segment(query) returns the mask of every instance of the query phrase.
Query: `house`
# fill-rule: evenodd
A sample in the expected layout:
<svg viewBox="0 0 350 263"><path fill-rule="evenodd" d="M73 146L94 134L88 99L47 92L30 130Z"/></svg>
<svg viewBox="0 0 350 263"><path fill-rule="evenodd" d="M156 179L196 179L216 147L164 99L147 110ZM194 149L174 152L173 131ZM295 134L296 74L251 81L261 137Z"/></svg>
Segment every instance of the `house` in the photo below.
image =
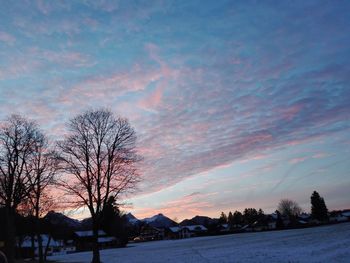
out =
<svg viewBox="0 0 350 263"><path fill-rule="evenodd" d="M159 228L150 226L151 225L144 225L146 226L142 227L141 232L139 237L140 241L147 241L156 240L160 240L164 239L165 233L164 229Z"/></svg>
<svg viewBox="0 0 350 263"><path fill-rule="evenodd" d="M277 223L278 222L274 221L270 220L272 221L268 221L267 225L267 229L269 230L273 230L277 228Z"/></svg>
<svg viewBox="0 0 350 263"><path fill-rule="evenodd" d="M336 223L345 222L349 221L350 217L350 211L334 211L330 213L329 221L332 223Z"/></svg>
<svg viewBox="0 0 350 263"><path fill-rule="evenodd" d="M340 214L344 217L347 217L349 221L350 219L350 211L344 211Z"/></svg>
<svg viewBox="0 0 350 263"><path fill-rule="evenodd" d="M93 236L93 231L89 230L87 231L75 231L74 233L74 237L73 237L76 248L77 251L81 251L92 250L93 246L94 239ZM114 237L108 236L107 235L103 230L99 230L98 233L98 241L97 239L100 248L109 248L114 247L118 245L118 239Z"/></svg>
<svg viewBox="0 0 350 263"><path fill-rule="evenodd" d="M165 236L169 239L178 239L183 237L181 237L181 233L182 227L180 226L176 226L174 227L170 227L166 229L165 230Z"/></svg>
<svg viewBox="0 0 350 263"><path fill-rule="evenodd" d="M208 229L202 225L190 225L188 226L180 226L170 227L165 230L165 234L166 238L171 239L177 239L188 238L196 236L205 235L203 234L207 233Z"/></svg>
<svg viewBox="0 0 350 263"><path fill-rule="evenodd" d="M244 225L241 229L243 231L248 232L252 232L253 231L253 227L249 224Z"/></svg>
<svg viewBox="0 0 350 263"><path fill-rule="evenodd" d="M221 233L226 233L230 232L230 225L228 224L220 224L218 227L218 231Z"/></svg>
<svg viewBox="0 0 350 263"><path fill-rule="evenodd" d="M191 234L188 228L180 226L176 226L174 227L169 227L169 228L165 230L166 234L166 237L169 239L178 239L187 238L191 237Z"/></svg>
<svg viewBox="0 0 350 263"><path fill-rule="evenodd" d="M34 236L32 245L32 237L30 236L25 236L22 238L17 238L17 245L20 250L21 254L23 257L27 257L38 256L39 254L39 244L37 236ZM43 251L44 254L47 246L47 255L52 255L57 252L60 252L61 250L64 246L64 244L62 240L55 240L51 237L49 235L43 234L39 236L41 236Z"/></svg>
<svg viewBox="0 0 350 263"><path fill-rule="evenodd" d="M204 235L208 230L205 226L201 225L191 225L187 226L183 226L182 229L184 238L185 237L190 237Z"/></svg>
<svg viewBox="0 0 350 263"><path fill-rule="evenodd" d="M307 222L311 219L311 215L307 213L302 213L298 216L299 220L303 220L303 221Z"/></svg>

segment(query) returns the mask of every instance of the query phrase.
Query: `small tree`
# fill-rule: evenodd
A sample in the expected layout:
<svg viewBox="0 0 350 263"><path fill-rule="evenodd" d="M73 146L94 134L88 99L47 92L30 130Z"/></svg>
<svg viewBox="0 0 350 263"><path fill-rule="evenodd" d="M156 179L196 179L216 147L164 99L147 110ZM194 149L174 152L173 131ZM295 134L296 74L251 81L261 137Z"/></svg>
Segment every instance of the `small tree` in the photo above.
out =
<svg viewBox="0 0 350 263"><path fill-rule="evenodd" d="M228 222L228 219L225 213L223 212L222 211L219 219L219 223L221 224L224 224Z"/></svg>
<svg viewBox="0 0 350 263"><path fill-rule="evenodd" d="M278 207L278 209L277 209L281 214L282 216L293 217L299 216L302 212L302 210L298 204L294 201L289 199L283 199L279 202Z"/></svg>
<svg viewBox="0 0 350 263"><path fill-rule="evenodd" d="M328 219L328 210L325 203L324 199L320 196L318 192L314 191L311 196L311 213L313 218L318 220L321 221L327 221Z"/></svg>
<svg viewBox="0 0 350 263"><path fill-rule="evenodd" d="M243 222L243 216L241 212L237 211L235 211L233 215L233 224L242 224Z"/></svg>
<svg viewBox="0 0 350 263"><path fill-rule="evenodd" d="M232 227L233 223L233 215L231 211L230 210L227 218L227 220L230 226L231 225Z"/></svg>
<svg viewBox="0 0 350 263"><path fill-rule="evenodd" d="M244 221L244 223L249 224L251 224L255 222L258 218L258 211L254 208L246 208L244 211L243 215Z"/></svg>
<svg viewBox="0 0 350 263"><path fill-rule="evenodd" d="M116 237L120 242L121 247L122 246L126 246L126 245L128 241L127 224L127 220L125 216L119 209L114 198L115 197L110 197L107 202L107 203L104 207L101 214L101 227L108 235Z"/></svg>
<svg viewBox="0 0 350 263"><path fill-rule="evenodd" d="M36 223L35 231L38 241L39 263L43 263L46 257L44 257L40 225L40 218L46 213L51 210L54 203L52 197L50 196L49 189L54 183L54 176L58 168L58 159L54 152L50 150L48 139L42 134L38 133L37 139L33 146L33 153L27 161L25 165L26 173L31 186L28 195L28 204Z"/></svg>
<svg viewBox="0 0 350 263"><path fill-rule="evenodd" d="M259 219L263 219L265 216L264 211L260 208L259 207L258 213L258 217Z"/></svg>
<svg viewBox="0 0 350 263"><path fill-rule="evenodd" d="M68 123L68 128L69 132L64 140L59 142L58 146L60 153L60 158L62 169L67 175L64 179L59 181L59 185L65 190L67 194L74 198L70 201L77 207L87 207L91 214L93 229L93 263L100 263L100 258L98 242L98 230L100 225L101 215L103 208L107 203L109 198L112 197L117 200L124 194L135 189L136 184L139 180L138 174L135 165L139 158L135 152L135 148L136 136L134 131L127 120L119 117L115 117L109 110L91 110L77 116Z"/></svg>

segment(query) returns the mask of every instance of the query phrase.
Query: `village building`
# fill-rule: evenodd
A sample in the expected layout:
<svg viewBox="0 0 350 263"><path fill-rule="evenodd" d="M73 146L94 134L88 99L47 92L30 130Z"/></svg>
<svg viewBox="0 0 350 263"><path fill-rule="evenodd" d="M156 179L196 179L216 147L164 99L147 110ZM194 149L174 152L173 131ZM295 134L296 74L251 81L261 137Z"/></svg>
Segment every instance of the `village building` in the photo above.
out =
<svg viewBox="0 0 350 263"><path fill-rule="evenodd" d="M29 257L38 256L39 254L39 244L37 236L32 237L30 236L25 236L21 238L17 238L17 246L19 250L22 257ZM41 234L43 235L40 235L42 244L43 252L43 253L47 253L48 256L52 255L55 253L59 253L63 250L64 250L65 245L63 240L56 240L51 237L51 236L45 234ZM76 250L72 247L72 251Z"/></svg>
<svg viewBox="0 0 350 263"><path fill-rule="evenodd" d="M143 227L142 227L140 235L138 238L138 241L147 241L156 240L160 240L164 239L165 235L165 233L164 229L159 228L150 226L151 225L147 225Z"/></svg>
<svg viewBox="0 0 350 263"><path fill-rule="evenodd" d="M187 226L183 226L182 228L183 228L185 232L183 233L187 236L185 237L189 237L200 236L206 234L208 230L205 226L201 225L191 225Z"/></svg>
<svg viewBox="0 0 350 263"><path fill-rule="evenodd" d="M76 248L77 251L81 251L92 250L93 244L93 239L94 239L92 230L87 230L89 231L75 231L74 234L73 238ZM114 237L108 236L107 235L103 230L99 230L98 233L98 243L100 248L109 248L118 246L118 239Z"/></svg>

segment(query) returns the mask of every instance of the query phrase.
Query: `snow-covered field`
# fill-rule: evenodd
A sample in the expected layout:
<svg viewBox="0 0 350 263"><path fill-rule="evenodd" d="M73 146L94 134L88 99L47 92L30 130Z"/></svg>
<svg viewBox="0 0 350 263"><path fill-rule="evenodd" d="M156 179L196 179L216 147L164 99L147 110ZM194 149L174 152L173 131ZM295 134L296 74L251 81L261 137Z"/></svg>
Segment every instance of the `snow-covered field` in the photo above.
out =
<svg viewBox="0 0 350 263"><path fill-rule="evenodd" d="M350 262L350 223L345 223L336 225L303 229L268 232L239 234L220 236L205 237L177 240L160 241L131 244L126 248L103 250L101 252L101 258L104 263L124 262ZM51 259L63 262L71 262L88 263L91 259L91 252L85 252L51 257Z"/></svg>

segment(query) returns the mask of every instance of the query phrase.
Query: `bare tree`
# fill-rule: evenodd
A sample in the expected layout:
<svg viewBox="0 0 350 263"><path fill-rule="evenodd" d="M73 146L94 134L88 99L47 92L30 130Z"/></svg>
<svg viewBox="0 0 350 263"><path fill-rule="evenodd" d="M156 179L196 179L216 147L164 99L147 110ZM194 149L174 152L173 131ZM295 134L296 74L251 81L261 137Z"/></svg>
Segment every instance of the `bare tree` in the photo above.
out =
<svg viewBox="0 0 350 263"><path fill-rule="evenodd" d="M279 202L278 207L278 211L284 216L294 216L294 217L299 215L302 213L302 209L301 208L295 201L288 199L283 199Z"/></svg>
<svg viewBox="0 0 350 263"><path fill-rule="evenodd" d="M50 187L53 186L56 172L58 167L58 159L54 152L50 149L48 140L42 133L38 135L33 147L33 153L28 159L25 164L26 175L27 175L30 186L29 192L27 197L28 199L27 206L34 216L36 224L35 231L38 242L38 249L39 263L43 263L45 258L44 256L43 249L40 226L40 218L46 213L52 209L54 203L53 199L50 195Z"/></svg>
<svg viewBox="0 0 350 263"><path fill-rule="evenodd" d="M7 233L5 247L6 254L10 263L14 262L15 240L15 232L14 215L19 205L26 200L31 185L28 177L25 172L25 165L27 160L29 159L33 152L33 146L35 145L39 132L35 123L27 120L19 115L12 115L8 120L3 123L0 129L0 205L5 207L6 226Z"/></svg>
<svg viewBox="0 0 350 263"><path fill-rule="evenodd" d="M78 207L87 207L92 217L94 242L93 247L93 263L100 263L100 258L98 240L98 233L102 210L107 203L109 197L113 197L116 200L120 199L121 195L134 190L139 178L135 165L139 158L135 151L136 136L134 131L127 120L119 117L115 117L109 110L91 110L77 116L68 123L69 132L65 139L58 144L62 169L68 176L59 182L60 186L65 190L67 194L75 198L71 201Z"/></svg>

